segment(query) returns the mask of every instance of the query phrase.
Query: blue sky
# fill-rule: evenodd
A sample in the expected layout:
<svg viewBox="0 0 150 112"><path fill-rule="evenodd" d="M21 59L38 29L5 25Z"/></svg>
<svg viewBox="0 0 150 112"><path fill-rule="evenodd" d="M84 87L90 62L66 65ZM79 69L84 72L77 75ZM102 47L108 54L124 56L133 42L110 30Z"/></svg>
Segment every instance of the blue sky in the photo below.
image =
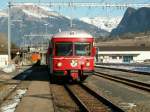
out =
<svg viewBox="0 0 150 112"><path fill-rule="evenodd" d="M84 17L86 16L90 17L101 16L105 16L109 17L114 16L122 16L124 13L126 9L124 8L120 9L114 8L89 8L85 7L87 8L75 8L71 10L70 8L56 8L52 10L58 11L64 15L68 16L72 16L74 18ZM40 2L38 1L43 2L60 2L58 1L65 2L71 1L80 2L93 2L110 3L149 3L150 5L150 0L13 0L11 1L21 2ZM11 0L0 0L0 9L4 9L7 8L8 1L9 1Z"/></svg>

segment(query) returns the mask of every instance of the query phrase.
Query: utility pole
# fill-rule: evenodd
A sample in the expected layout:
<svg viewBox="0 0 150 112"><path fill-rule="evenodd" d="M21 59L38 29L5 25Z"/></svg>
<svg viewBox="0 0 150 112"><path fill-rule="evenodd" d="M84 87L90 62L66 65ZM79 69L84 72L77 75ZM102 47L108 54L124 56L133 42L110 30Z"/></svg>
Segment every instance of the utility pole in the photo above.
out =
<svg viewBox="0 0 150 112"><path fill-rule="evenodd" d="M70 24L70 28L74 27L73 26L72 23L73 25L73 11L72 2L70 2L71 11Z"/></svg>
<svg viewBox="0 0 150 112"><path fill-rule="evenodd" d="M70 23L70 28L74 27L73 26L73 18L71 16Z"/></svg>
<svg viewBox="0 0 150 112"><path fill-rule="evenodd" d="M45 31L45 35L48 35L48 27L49 23L46 23L44 24L46 29ZM42 46L44 49L44 37L43 40L43 46Z"/></svg>
<svg viewBox="0 0 150 112"><path fill-rule="evenodd" d="M8 62L10 65L11 61L11 2L8 2Z"/></svg>

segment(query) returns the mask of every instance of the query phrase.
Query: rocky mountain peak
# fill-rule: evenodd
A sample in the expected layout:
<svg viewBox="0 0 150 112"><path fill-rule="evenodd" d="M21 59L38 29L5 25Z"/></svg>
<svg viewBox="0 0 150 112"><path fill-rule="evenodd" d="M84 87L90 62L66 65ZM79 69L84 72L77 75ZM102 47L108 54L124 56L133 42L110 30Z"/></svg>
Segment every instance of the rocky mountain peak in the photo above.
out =
<svg viewBox="0 0 150 112"><path fill-rule="evenodd" d="M122 35L128 33L134 33L145 32L150 31L150 8L143 7L143 8L136 9L138 10L132 8L128 8L125 13L123 18L116 29L112 30L111 35L111 36Z"/></svg>

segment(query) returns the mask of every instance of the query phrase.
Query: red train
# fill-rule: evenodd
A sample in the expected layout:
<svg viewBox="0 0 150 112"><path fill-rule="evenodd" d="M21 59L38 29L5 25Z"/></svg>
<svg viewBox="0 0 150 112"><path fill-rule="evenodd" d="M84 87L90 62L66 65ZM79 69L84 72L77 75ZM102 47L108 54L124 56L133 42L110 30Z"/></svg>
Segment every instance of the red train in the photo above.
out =
<svg viewBox="0 0 150 112"><path fill-rule="evenodd" d="M54 35L51 39L47 53L47 60L48 68L50 72L51 76L51 78L55 78L54 77L59 79L63 77L66 77L72 80L77 80L81 81L85 80L88 76L93 74L94 68L94 58L96 51L96 50L93 44L94 40L93 36L83 31L77 30L68 30L70 31L66 31L60 32Z"/></svg>

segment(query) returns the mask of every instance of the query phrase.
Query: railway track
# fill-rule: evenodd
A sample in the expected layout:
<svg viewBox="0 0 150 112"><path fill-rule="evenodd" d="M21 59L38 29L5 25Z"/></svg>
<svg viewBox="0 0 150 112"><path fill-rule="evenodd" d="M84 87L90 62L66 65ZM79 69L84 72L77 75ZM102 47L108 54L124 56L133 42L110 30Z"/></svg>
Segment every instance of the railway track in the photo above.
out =
<svg viewBox="0 0 150 112"><path fill-rule="evenodd" d="M80 85L65 85L66 90L67 90L74 100L75 100L79 107L81 112L83 111L84 112L124 112L123 110L118 107L114 105L109 101L102 97L97 93L92 90L86 86L82 84L78 84Z"/></svg>
<svg viewBox="0 0 150 112"><path fill-rule="evenodd" d="M94 75L100 77L115 81L120 83L127 84L125 85L131 86L135 88L140 89L145 91L150 92L150 84L138 81L134 80L121 77L116 76L106 73L100 72L96 72L96 70Z"/></svg>
<svg viewBox="0 0 150 112"><path fill-rule="evenodd" d="M97 93L93 91L89 88L86 86L82 84L66 85L65 86L63 85L50 84L51 87L50 88L52 87L53 101L52 104L53 105L56 112L63 112L61 111L68 112L124 112L120 108L114 105L109 101L102 97ZM17 110L19 110L17 112L24 110L25 110L24 107L26 107L30 99L30 102L32 98L33 101L28 104L29 108L31 104L32 104L36 102L38 104L36 105L44 104L43 108L44 107L45 109L45 105L50 105L47 101L48 98L50 101L51 97L51 91L50 93L46 91L50 91L47 89L42 88L47 85L47 87L45 88L49 88L49 83L47 77L48 74L47 73L46 71L41 71L46 69L40 69L38 68L34 70L34 75L31 74L31 75L28 79L29 82L33 82L29 85L31 85L27 92L28 93L21 104ZM16 85L12 92L13 94L13 91L16 91L17 87L23 81L19 81L16 83L17 82L12 82L12 84ZM21 75L16 77L22 80L25 80L23 79L27 77L23 76L25 75ZM0 103L2 103L11 95L11 91L8 95L9 96L5 96L3 101ZM40 102L33 100L36 98L41 101ZM36 87L41 87L40 86L42 87L39 91L38 88ZM46 99L46 102L42 104L42 100L44 102ZM38 106L35 106L36 108L39 111ZM43 92L39 93L40 90L43 90ZM10 82L5 85L7 85L11 84ZM32 107L31 109L27 108L26 109L32 110ZM47 74L47 75L43 76L43 74ZM36 93L34 88L37 88L36 90ZM40 85L43 83L43 86ZM30 91L28 94L29 89ZM49 109L51 108L50 106ZM32 88L32 92L31 90Z"/></svg>
<svg viewBox="0 0 150 112"><path fill-rule="evenodd" d="M134 73L145 75L146 75L150 76L150 73L142 71L136 71L125 69L112 67L100 66L94 66L97 68L101 68L113 70L121 71L125 72Z"/></svg>

